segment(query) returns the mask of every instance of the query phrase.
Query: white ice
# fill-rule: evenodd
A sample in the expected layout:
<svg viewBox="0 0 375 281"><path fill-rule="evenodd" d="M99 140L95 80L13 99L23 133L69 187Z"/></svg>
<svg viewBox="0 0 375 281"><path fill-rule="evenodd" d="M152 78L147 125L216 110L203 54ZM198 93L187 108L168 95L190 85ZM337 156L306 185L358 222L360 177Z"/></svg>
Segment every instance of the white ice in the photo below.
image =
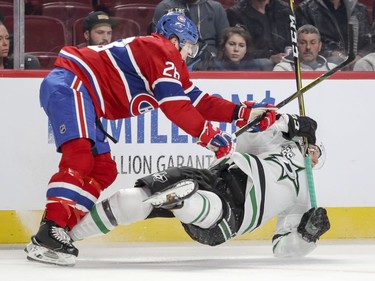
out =
<svg viewBox="0 0 375 281"><path fill-rule="evenodd" d="M75 267L55 266L28 261L23 250L23 245L0 245L0 281L52 281L59 280L98 281L188 281L234 281L238 280L259 281L265 280L284 281L307 281L311 280L318 281L375 281L375 240L333 241L319 241L319 247L307 257L291 259L278 259L273 257L270 242L260 241L232 241L220 246L212 247L201 245L193 242L179 243L142 243L138 242L130 243L97 244L85 242L75 244L81 250Z"/></svg>

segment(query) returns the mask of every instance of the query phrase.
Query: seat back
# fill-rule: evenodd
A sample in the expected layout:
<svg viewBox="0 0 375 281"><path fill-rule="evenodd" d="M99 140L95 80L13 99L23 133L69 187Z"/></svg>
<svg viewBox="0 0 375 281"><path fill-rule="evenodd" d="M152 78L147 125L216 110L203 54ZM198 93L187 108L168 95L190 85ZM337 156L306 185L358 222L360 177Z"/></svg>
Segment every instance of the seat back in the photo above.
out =
<svg viewBox="0 0 375 281"><path fill-rule="evenodd" d="M52 69L54 66L54 62L55 62L58 55L58 53L46 52L28 52L30 53L25 53L25 55L27 54L35 56L39 61L42 70L43 69Z"/></svg>
<svg viewBox="0 0 375 281"><path fill-rule="evenodd" d="M129 4L125 5L118 5L113 8L113 14L115 17L119 17L129 19L131 19L135 21L139 24L141 28L141 32L140 35L147 35L148 33L149 28L153 18L155 10L155 5L149 4Z"/></svg>
<svg viewBox="0 0 375 281"><path fill-rule="evenodd" d="M25 52L59 52L61 48L68 44L66 34L66 30L64 24L61 20L51 17L44 16L26 15L25 18ZM9 16L4 18L8 26L8 28L12 33L14 24L13 16Z"/></svg>
<svg viewBox="0 0 375 281"><path fill-rule="evenodd" d="M235 0L218 0L218 2L220 2L224 8L225 9L227 9L231 7L236 4L237 1Z"/></svg>
<svg viewBox="0 0 375 281"><path fill-rule="evenodd" d="M61 20L65 25L67 33L67 38L69 45L73 44L72 33L73 25L76 20L80 18L85 17L91 12L93 11L92 7L86 5L71 3L56 2L54 3L50 3L43 5L41 9L42 15L47 16L54 17Z"/></svg>
<svg viewBox="0 0 375 281"><path fill-rule="evenodd" d="M112 9L116 6L118 5L133 4L142 5L147 4L151 4L155 6L161 1L159 0L125 0L127 1L121 0L98 0L97 2L97 6L101 7L105 7L111 10Z"/></svg>
<svg viewBox="0 0 375 281"><path fill-rule="evenodd" d="M140 35L141 29L138 23L135 21L131 19L121 18L116 17L112 17L110 18L118 22L117 26L113 29L112 41L114 41L118 39L136 36ZM79 18L81 19L76 20L74 24L73 25L73 45L75 46L84 43L85 41L83 33L83 22L84 18Z"/></svg>
<svg viewBox="0 0 375 281"><path fill-rule="evenodd" d="M4 17L8 16L12 16L13 14L13 3L4 2L0 1L0 14L4 16Z"/></svg>
<svg viewBox="0 0 375 281"><path fill-rule="evenodd" d="M84 5L92 7L92 0L76 0L74 1L70 0L64 1L66 0L39 0L39 3L40 1L42 5L46 4L55 3L72 3Z"/></svg>

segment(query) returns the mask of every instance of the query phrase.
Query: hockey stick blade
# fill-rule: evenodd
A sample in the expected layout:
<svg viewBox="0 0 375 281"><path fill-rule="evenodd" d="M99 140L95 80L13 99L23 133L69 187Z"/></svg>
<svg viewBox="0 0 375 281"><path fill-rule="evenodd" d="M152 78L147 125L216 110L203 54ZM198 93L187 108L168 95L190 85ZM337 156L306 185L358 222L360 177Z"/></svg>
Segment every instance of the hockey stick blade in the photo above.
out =
<svg viewBox="0 0 375 281"><path fill-rule="evenodd" d="M308 84L303 87L298 91L297 91L276 105L277 108L279 109L292 101L318 84L331 76L351 63L356 57L357 46L358 38L358 21L356 22L351 18L348 28L349 44L349 49L347 59L343 62L330 70L324 73ZM263 114L251 122L242 127L232 134L232 138L235 139L239 136L258 123L265 117L266 113Z"/></svg>

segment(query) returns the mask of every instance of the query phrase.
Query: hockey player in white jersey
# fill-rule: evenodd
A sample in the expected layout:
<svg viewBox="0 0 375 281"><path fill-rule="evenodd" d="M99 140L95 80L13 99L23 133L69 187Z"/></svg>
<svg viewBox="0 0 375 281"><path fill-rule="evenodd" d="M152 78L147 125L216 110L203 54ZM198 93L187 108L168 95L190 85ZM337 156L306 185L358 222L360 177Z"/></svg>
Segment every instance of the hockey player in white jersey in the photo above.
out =
<svg viewBox="0 0 375 281"><path fill-rule="evenodd" d="M315 248L317 240L331 227L325 208L311 208L309 198L304 159L300 145L302 137L307 137L309 144L309 150L313 166L319 162L322 150L316 144L315 132L317 128L316 122L308 117L284 114L266 131L257 133L247 132L238 137L236 151L230 158L210 169L196 169L187 167L173 168L147 176L138 180L134 188L120 190L109 198L95 205L91 212L69 233L73 240L78 240L107 233L118 225L126 225L154 216L175 217L180 220L185 230L191 238L201 243L213 246L223 243L230 239L255 230L277 215L277 226L272 240L275 257L290 257L305 256Z"/></svg>

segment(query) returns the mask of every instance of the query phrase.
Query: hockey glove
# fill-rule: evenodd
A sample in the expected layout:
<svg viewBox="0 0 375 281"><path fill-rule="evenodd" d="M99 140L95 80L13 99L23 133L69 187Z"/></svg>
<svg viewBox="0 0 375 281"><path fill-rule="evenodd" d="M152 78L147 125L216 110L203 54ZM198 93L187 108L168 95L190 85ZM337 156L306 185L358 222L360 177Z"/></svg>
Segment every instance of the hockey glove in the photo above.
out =
<svg viewBox="0 0 375 281"><path fill-rule="evenodd" d="M234 120L236 120L235 125L240 128L244 126L248 123L254 120L265 113L264 118L255 126L253 128L254 131L264 131L274 123L276 119L276 112L277 108L273 105L262 102L263 103L258 103L246 101L238 105L234 112Z"/></svg>
<svg viewBox="0 0 375 281"><path fill-rule="evenodd" d="M312 208L302 216L301 221L297 229L297 230L302 236L302 238L308 242L316 242L320 237L322 235L330 229L330 223L328 218L326 209L320 207L316 209Z"/></svg>
<svg viewBox="0 0 375 281"><path fill-rule="evenodd" d="M213 126L210 122L206 121L203 130L198 139L197 143L202 146L214 152L218 159L223 157L228 154L232 152L233 141L230 135Z"/></svg>
<svg viewBox="0 0 375 281"><path fill-rule="evenodd" d="M305 137L307 138L309 144L315 144L316 142L316 136L317 122L309 117L305 116L292 115L288 114L287 115L289 119L288 122L288 132L283 135L291 139L296 136Z"/></svg>

